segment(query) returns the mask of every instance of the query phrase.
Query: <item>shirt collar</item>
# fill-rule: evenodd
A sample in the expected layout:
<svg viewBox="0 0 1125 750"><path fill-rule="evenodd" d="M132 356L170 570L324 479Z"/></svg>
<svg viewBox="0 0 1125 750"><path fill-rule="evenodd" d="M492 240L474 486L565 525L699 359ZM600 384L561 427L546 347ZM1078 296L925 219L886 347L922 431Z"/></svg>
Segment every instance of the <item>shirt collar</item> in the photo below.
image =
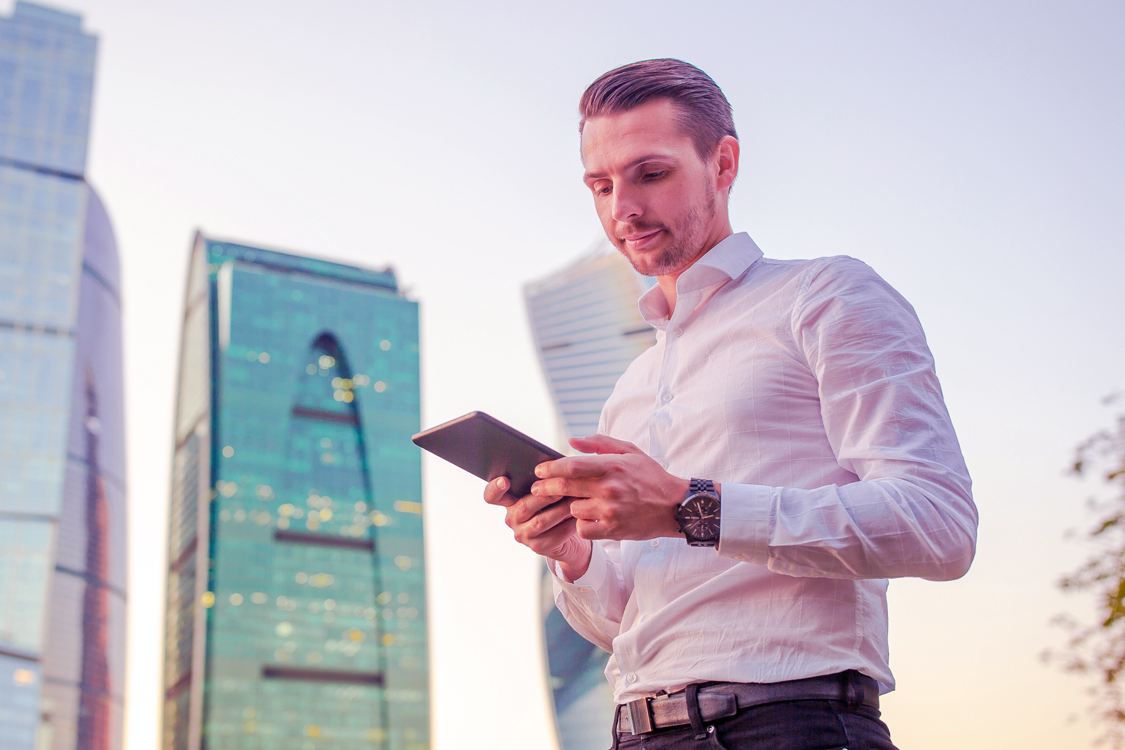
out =
<svg viewBox="0 0 1125 750"><path fill-rule="evenodd" d="M677 281L677 313L681 302L695 305L686 298L707 287L725 283L742 275L749 267L763 256L762 252L745 231L731 235L718 243L681 274ZM651 326L661 329L667 325L670 318L667 301L658 283L640 297L638 305L642 316Z"/></svg>

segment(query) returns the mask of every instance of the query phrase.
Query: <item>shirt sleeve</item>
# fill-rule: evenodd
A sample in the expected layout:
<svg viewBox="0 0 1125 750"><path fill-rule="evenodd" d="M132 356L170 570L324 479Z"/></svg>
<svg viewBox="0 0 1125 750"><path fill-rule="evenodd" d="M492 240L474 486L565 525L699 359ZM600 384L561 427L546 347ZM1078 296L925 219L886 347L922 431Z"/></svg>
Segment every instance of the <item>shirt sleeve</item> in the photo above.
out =
<svg viewBox="0 0 1125 750"><path fill-rule="evenodd" d="M867 266L850 258L836 258L812 269L794 309L791 321L794 339L816 378L824 428L839 465L859 479L853 483L808 489L722 482L722 512L719 555L766 566L774 572L804 577L885 578L909 576L950 581L965 574L974 556L978 515L971 495L971 482L937 379L933 360L917 317L911 305Z"/></svg>
<svg viewBox="0 0 1125 750"><path fill-rule="evenodd" d="M554 593L556 605L567 621L579 634L605 650L612 652L612 641L620 633L620 626L628 596L622 579L620 561L620 543L610 541L595 541L592 546L591 562L585 574L573 582L566 581L554 561L548 561L548 567L554 575Z"/></svg>

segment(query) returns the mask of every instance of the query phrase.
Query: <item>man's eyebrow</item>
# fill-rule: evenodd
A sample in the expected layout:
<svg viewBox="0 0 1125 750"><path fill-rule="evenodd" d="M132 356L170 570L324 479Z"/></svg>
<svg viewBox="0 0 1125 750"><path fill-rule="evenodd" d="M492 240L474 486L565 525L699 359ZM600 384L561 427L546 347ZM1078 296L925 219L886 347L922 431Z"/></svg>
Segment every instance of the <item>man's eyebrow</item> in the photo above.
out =
<svg viewBox="0 0 1125 750"><path fill-rule="evenodd" d="M672 157L668 154L656 153L650 153L637 158L625 165L625 170L629 170L647 162L654 161L672 161ZM583 180L586 183L592 179L598 179L605 176L605 172L595 171L588 171L584 173Z"/></svg>

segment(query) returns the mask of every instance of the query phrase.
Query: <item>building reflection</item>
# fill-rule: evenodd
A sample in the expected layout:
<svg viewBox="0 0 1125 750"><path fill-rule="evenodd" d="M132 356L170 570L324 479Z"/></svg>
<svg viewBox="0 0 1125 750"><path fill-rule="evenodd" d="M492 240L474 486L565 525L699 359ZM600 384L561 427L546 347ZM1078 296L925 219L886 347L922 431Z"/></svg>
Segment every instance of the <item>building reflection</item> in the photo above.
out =
<svg viewBox="0 0 1125 750"><path fill-rule="evenodd" d="M120 291L117 248L107 212L85 176L97 39L83 31L81 17L18 1L11 16L0 18L0 466L0 727L2 750L115 750L121 747L125 649L126 556L126 504Z"/></svg>

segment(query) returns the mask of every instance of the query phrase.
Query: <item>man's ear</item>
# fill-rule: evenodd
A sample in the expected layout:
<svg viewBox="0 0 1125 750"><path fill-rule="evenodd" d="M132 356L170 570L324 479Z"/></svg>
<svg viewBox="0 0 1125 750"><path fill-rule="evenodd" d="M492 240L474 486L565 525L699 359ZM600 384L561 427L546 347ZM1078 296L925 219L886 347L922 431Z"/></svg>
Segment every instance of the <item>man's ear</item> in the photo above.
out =
<svg viewBox="0 0 1125 750"><path fill-rule="evenodd" d="M717 172L717 179L716 186L719 191L729 188L737 178L739 166L740 145L737 139L728 135L722 138L716 148L717 156L716 162Z"/></svg>

